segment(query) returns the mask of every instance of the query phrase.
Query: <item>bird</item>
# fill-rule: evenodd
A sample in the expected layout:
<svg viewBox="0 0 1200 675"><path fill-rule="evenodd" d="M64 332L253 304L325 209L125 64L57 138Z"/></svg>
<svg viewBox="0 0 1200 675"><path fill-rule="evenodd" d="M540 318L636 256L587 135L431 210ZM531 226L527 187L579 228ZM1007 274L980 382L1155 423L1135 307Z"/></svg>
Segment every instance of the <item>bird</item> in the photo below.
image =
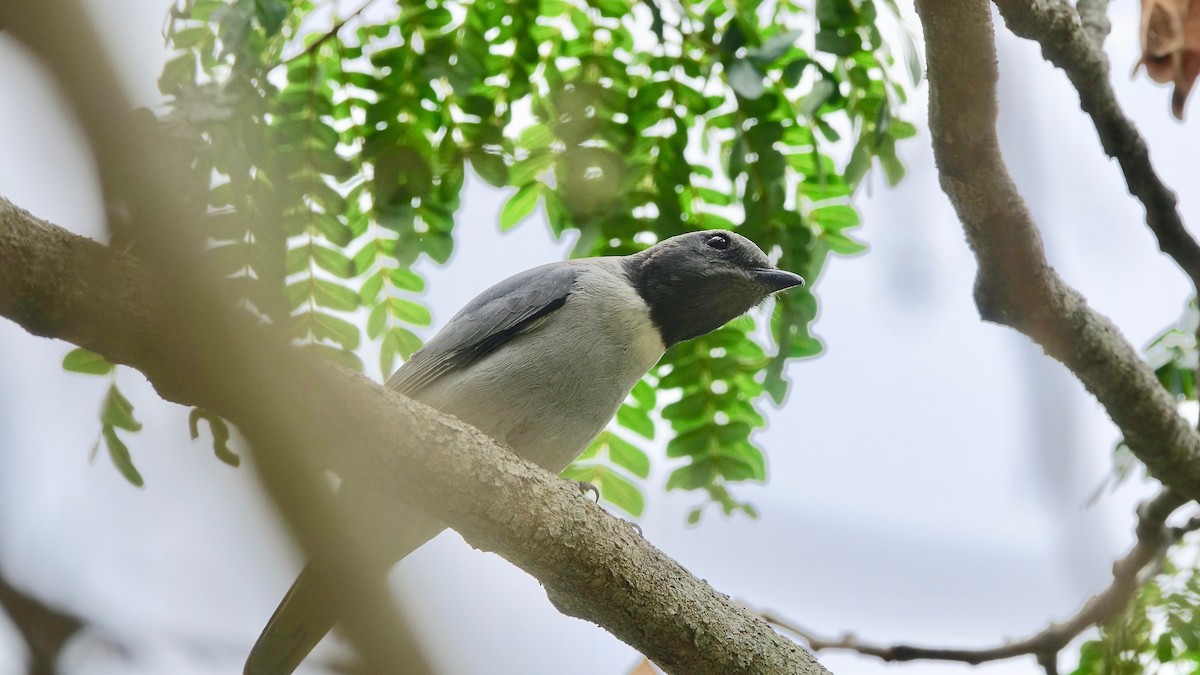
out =
<svg viewBox="0 0 1200 675"><path fill-rule="evenodd" d="M550 472L559 473L585 450L611 420L632 389L672 345L704 335L752 309L776 292L805 285L802 276L776 267L754 242L731 231L709 230L678 234L631 255L584 258L546 264L511 276L476 296L388 379L386 387L463 420ZM244 675L286 675L292 672L338 620L310 564L299 576L266 625L246 661ZM378 571L381 580L396 562L446 528L441 522L414 509L411 513L389 515L389 520L405 519L401 535L385 543Z"/></svg>

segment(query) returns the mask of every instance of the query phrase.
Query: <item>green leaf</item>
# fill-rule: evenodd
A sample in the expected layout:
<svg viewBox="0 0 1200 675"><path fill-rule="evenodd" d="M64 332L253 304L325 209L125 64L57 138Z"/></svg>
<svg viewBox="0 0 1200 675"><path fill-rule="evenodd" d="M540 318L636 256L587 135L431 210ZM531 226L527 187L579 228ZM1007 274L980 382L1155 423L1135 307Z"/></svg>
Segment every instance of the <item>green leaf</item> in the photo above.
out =
<svg viewBox="0 0 1200 675"><path fill-rule="evenodd" d="M744 99L753 100L760 98L764 92L763 77L751 61L744 59L735 59L728 67L726 75L728 83L733 90Z"/></svg>
<svg viewBox="0 0 1200 675"><path fill-rule="evenodd" d="M764 379L763 384L766 391L776 405L781 405L785 399L789 383L783 376L781 369L770 369Z"/></svg>
<svg viewBox="0 0 1200 675"><path fill-rule="evenodd" d="M851 185L857 185L870 169L871 165L871 155L869 145L868 137L865 135L859 138L852 151L844 172L844 177L847 183Z"/></svg>
<svg viewBox="0 0 1200 675"><path fill-rule="evenodd" d="M391 338L390 333L384 334L384 338L381 343L380 358L379 366L381 375L386 381L394 371L395 362L397 357L397 344L394 338Z"/></svg>
<svg viewBox="0 0 1200 675"><path fill-rule="evenodd" d="M397 289L418 293L424 291L425 287L425 281L420 276L408 269L404 268L398 268L388 271L388 278Z"/></svg>
<svg viewBox="0 0 1200 675"><path fill-rule="evenodd" d="M313 297L319 305L342 311L351 311L357 308L359 304L358 295L352 290L324 279L313 279Z"/></svg>
<svg viewBox="0 0 1200 675"><path fill-rule="evenodd" d="M769 65L785 54L803 33L797 30L790 30L778 34L767 41L760 48L748 50L748 57L763 66Z"/></svg>
<svg viewBox="0 0 1200 675"><path fill-rule="evenodd" d="M367 326L367 333L370 338L375 339L381 335L386 324L387 314L387 307L385 303L380 303L373 308L369 315Z"/></svg>
<svg viewBox="0 0 1200 675"><path fill-rule="evenodd" d="M316 264L323 269L343 279L354 276L354 265L352 261L339 251L315 245L311 248Z"/></svg>
<svg viewBox="0 0 1200 675"><path fill-rule="evenodd" d="M650 470L650 461L645 452L613 433L608 433L606 443L610 458L614 464L624 467L640 478L647 478Z"/></svg>
<svg viewBox="0 0 1200 675"><path fill-rule="evenodd" d="M82 348L75 348L65 355L62 364L62 368L67 371L85 374L102 375L112 372L114 365L103 356Z"/></svg>
<svg viewBox="0 0 1200 675"><path fill-rule="evenodd" d="M413 325L426 326L431 324L432 320L431 314L427 308L412 301L401 298L397 298L393 297L388 299L386 302L391 314L400 320Z"/></svg>
<svg viewBox="0 0 1200 675"><path fill-rule="evenodd" d="M716 472L713 464L705 460L698 460L674 470L670 475L666 485L666 490L674 490L678 489L689 490L701 489L711 484L716 477Z"/></svg>
<svg viewBox="0 0 1200 675"><path fill-rule="evenodd" d="M645 410L655 410L657 395L655 388L649 384L644 379L639 381L633 388L631 394L632 397L639 407Z"/></svg>
<svg viewBox="0 0 1200 675"><path fill-rule="evenodd" d="M500 225L502 230L508 230L530 214L535 207L541 193L541 182L534 181L523 186L506 202L501 211L500 218Z"/></svg>
<svg viewBox="0 0 1200 675"><path fill-rule="evenodd" d="M388 332L396 344L397 351L406 359L422 347L423 343L421 339L409 330L399 327L394 327Z"/></svg>
<svg viewBox="0 0 1200 675"><path fill-rule="evenodd" d="M821 79L814 83L812 90L800 100L798 108L799 114L806 117L812 116L823 104L829 100L836 90L835 84L827 79Z"/></svg>
<svg viewBox="0 0 1200 675"><path fill-rule="evenodd" d="M714 432L714 424L705 424L679 434L667 444L667 457L699 456L707 454L712 450L717 439Z"/></svg>
<svg viewBox="0 0 1200 675"><path fill-rule="evenodd" d="M911 138L917 135L917 128L911 123L897 119L893 119L890 124L888 130L889 135L896 140Z"/></svg>
<svg viewBox="0 0 1200 675"><path fill-rule="evenodd" d="M133 405L122 394L114 383L110 387L106 395L102 406L100 419L103 424L130 431L140 431L143 425L133 417Z"/></svg>
<svg viewBox="0 0 1200 675"><path fill-rule="evenodd" d="M430 233L422 238L421 243L421 249L435 261L443 265L448 261L453 249L453 238L447 233L442 233Z"/></svg>
<svg viewBox="0 0 1200 675"><path fill-rule="evenodd" d="M240 463L240 457L228 448L230 433L227 425L224 419L215 413L208 410L196 407L189 414L189 428L192 440L198 439L199 435L198 425L200 420L208 421L213 438L213 449L216 456L219 460L233 467L238 467Z"/></svg>
<svg viewBox="0 0 1200 675"><path fill-rule="evenodd" d="M137 487L144 487L144 480L134 465L128 449L118 436L113 426L105 425L102 428L102 435L109 452L110 457L114 465L128 482Z"/></svg>
<svg viewBox="0 0 1200 675"><path fill-rule="evenodd" d="M842 34L829 30L821 30L817 35L815 41L816 50L840 56L850 56L857 52L862 50L862 41L856 34Z"/></svg>
<svg viewBox="0 0 1200 675"><path fill-rule="evenodd" d="M522 147L531 150L538 150L546 148L554 141L554 134L546 124L536 123L524 129L520 135L518 142Z"/></svg>
<svg viewBox="0 0 1200 675"><path fill-rule="evenodd" d="M877 156L884 170L889 186L894 187L900 183L905 174L905 169L895 154L894 148L889 143L885 142L882 146Z"/></svg>
<svg viewBox="0 0 1200 675"><path fill-rule="evenodd" d="M1155 654L1160 663L1166 664L1175 660L1175 647L1173 637L1168 633L1164 633L1159 638L1155 647Z"/></svg>
<svg viewBox="0 0 1200 675"><path fill-rule="evenodd" d="M385 274L384 270L379 270L364 282L359 293L360 305L372 305L382 289Z"/></svg>
<svg viewBox="0 0 1200 675"><path fill-rule="evenodd" d="M207 26L197 26L175 31L170 37L170 44L176 48L182 50L191 50L210 40L212 36L211 29Z"/></svg>
<svg viewBox="0 0 1200 675"><path fill-rule="evenodd" d="M833 231L826 231L822 233L821 238L829 247L831 251L844 255L854 255L863 252L867 249L866 245L851 238L839 232Z"/></svg>
<svg viewBox="0 0 1200 675"><path fill-rule="evenodd" d="M631 482L613 471L605 471L602 478L597 482L601 497L615 506L636 517L642 515L644 508L644 499L640 490Z"/></svg>
<svg viewBox="0 0 1200 675"><path fill-rule="evenodd" d="M361 337L358 326L342 318L322 312L313 312L310 314L311 320L311 328L316 338L329 340L339 343L344 349L351 350L358 348Z"/></svg>
<svg viewBox="0 0 1200 675"><path fill-rule="evenodd" d="M283 0L256 0L256 16L265 33L269 37L278 33L289 10L289 4Z"/></svg>
<svg viewBox="0 0 1200 675"><path fill-rule="evenodd" d="M478 175L494 187L505 187L508 181L508 168L502 156L484 151L472 151L469 155L473 168Z"/></svg>
<svg viewBox="0 0 1200 675"><path fill-rule="evenodd" d="M699 393L682 397L677 401L666 406L662 411L662 418L668 420L691 420L710 414L710 403L713 398L706 393Z"/></svg>
<svg viewBox="0 0 1200 675"><path fill-rule="evenodd" d="M647 413L639 409L626 405L622 405L618 410L616 417L618 424L648 439L653 439L655 433L654 424Z"/></svg>
<svg viewBox="0 0 1200 675"><path fill-rule="evenodd" d="M372 240L364 244L354 256L352 261L353 267L358 273L365 273L372 267L380 253L380 247L377 240Z"/></svg>
<svg viewBox="0 0 1200 675"><path fill-rule="evenodd" d="M861 222L858 213L853 207L846 205L833 205L813 209L809 215L814 220L825 230L840 230L859 226Z"/></svg>
<svg viewBox="0 0 1200 675"><path fill-rule="evenodd" d="M181 89L195 80L196 68L196 57L191 51L186 51L166 62L158 81L159 90L164 93L172 93Z"/></svg>

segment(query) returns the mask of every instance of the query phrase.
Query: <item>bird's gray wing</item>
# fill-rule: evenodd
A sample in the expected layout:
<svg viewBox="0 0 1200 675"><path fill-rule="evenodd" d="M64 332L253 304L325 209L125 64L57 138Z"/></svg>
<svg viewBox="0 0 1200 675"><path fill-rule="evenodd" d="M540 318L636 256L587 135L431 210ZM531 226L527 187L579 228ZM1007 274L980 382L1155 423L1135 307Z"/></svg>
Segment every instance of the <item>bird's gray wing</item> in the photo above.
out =
<svg viewBox="0 0 1200 675"><path fill-rule="evenodd" d="M488 289L468 303L441 331L397 370L386 383L389 388L409 396L418 396L421 390L449 372L466 367L492 352L530 327L538 320L562 306L571 292L579 270L578 264L568 262L557 262L531 269L509 278Z"/></svg>

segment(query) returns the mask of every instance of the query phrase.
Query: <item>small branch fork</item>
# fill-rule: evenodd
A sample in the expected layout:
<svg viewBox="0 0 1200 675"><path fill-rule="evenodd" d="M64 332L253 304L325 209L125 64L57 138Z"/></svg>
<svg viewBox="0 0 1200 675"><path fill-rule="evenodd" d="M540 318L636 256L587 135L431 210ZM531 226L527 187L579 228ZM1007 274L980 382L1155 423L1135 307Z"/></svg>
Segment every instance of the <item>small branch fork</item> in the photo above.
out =
<svg viewBox="0 0 1200 675"><path fill-rule="evenodd" d="M988 0L918 0L917 9L924 27L930 91L930 129L941 185L955 208L979 265L974 298L983 319L1015 328L1039 344L1048 355L1064 364L1103 405L1134 453L1162 483L1191 499L1200 498L1200 434L1178 413L1176 400L1161 386L1152 370L1108 318L1089 307L1085 298L1058 275L1046 259L1040 233L1003 160L996 131L998 77L995 33ZM1152 229L1159 234L1160 242L1196 280L1200 280L1200 250L1184 229L1174 208L1174 196L1153 174L1143 142L1127 123L1105 127L1105 116L1095 115L1103 142L1121 141L1117 148L1133 192L1143 197ZM1052 60L1060 53L1074 54L1073 48L1096 50L1075 16L1047 11L1029 14L1037 21L1053 21L1054 30L1045 35L1060 37L1066 43L1048 51ZM1090 70L1094 81L1074 80L1089 102L1095 91L1109 91L1106 66ZM1017 0L996 0L1013 10ZM1048 0L1038 6L1058 7L1058 0ZM1085 101L1085 109L1099 109Z"/></svg>
<svg viewBox="0 0 1200 675"><path fill-rule="evenodd" d="M936 660L965 662L971 665L1029 655L1035 656L1048 673L1053 673L1058 652L1089 627L1106 623L1124 611L1144 582L1158 570L1171 545L1188 533L1200 528L1200 517L1194 517L1179 527L1166 526L1166 519L1189 501L1167 488L1161 493L1138 507L1137 540L1129 552L1113 563L1113 581L1107 588L1090 598L1076 614L1065 621L1054 623L1032 636L993 647L969 649L939 648L903 644L885 645L867 643L848 633L838 638L825 638L769 610L753 611L766 621L799 637L815 652L826 650L848 650L887 661Z"/></svg>
<svg viewBox="0 0 1200 675"><path fill-rule="evenodd" d="M1146 223L1157 239L1160 249L1175 261L1196 287L1200 290L1200 245L1187 230L1177 209L1177 196L1155 172L1146 143L1131 120L1125 116L1109 80L1110 64L1102 48L1103 39L1110 27L1106 12L1107 0L1080 0L1078 10L1063 0L994 0L1007 26L1014 34L1038 43L1046 60L1064 71L1080 96L1081 107L1092 119L1105 152L1119 163L1131 194L1141 201L1146 210Z"/></svg>

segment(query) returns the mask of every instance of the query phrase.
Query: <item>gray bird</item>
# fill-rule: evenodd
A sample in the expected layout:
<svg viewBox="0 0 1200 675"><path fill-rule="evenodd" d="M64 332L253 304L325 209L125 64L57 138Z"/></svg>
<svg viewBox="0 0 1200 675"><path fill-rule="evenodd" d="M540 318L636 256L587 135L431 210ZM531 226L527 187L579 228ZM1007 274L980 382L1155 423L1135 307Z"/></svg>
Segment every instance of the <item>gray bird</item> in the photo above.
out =
<svg viewBox="0 0 1200 675"><path fill-rule="evenodd" d="M747 238L727 231L700 231L672 237L633 255L582 259L544 265L512 276L478 295L388 380L387 387L467 422L550 472L559 473L580 455L611 420L636 383L653 367L670 346L714 331L778 291L803 285L802 276L775 268L761 250ZM264 629L246 661L245 675L288 675L336 623L310 566L301 573ZM415 510L404 514L388 513L388 520L405 523L403 535L388 543L377 572L381 580L390 566L443 530L445 525Z"/></svg>

